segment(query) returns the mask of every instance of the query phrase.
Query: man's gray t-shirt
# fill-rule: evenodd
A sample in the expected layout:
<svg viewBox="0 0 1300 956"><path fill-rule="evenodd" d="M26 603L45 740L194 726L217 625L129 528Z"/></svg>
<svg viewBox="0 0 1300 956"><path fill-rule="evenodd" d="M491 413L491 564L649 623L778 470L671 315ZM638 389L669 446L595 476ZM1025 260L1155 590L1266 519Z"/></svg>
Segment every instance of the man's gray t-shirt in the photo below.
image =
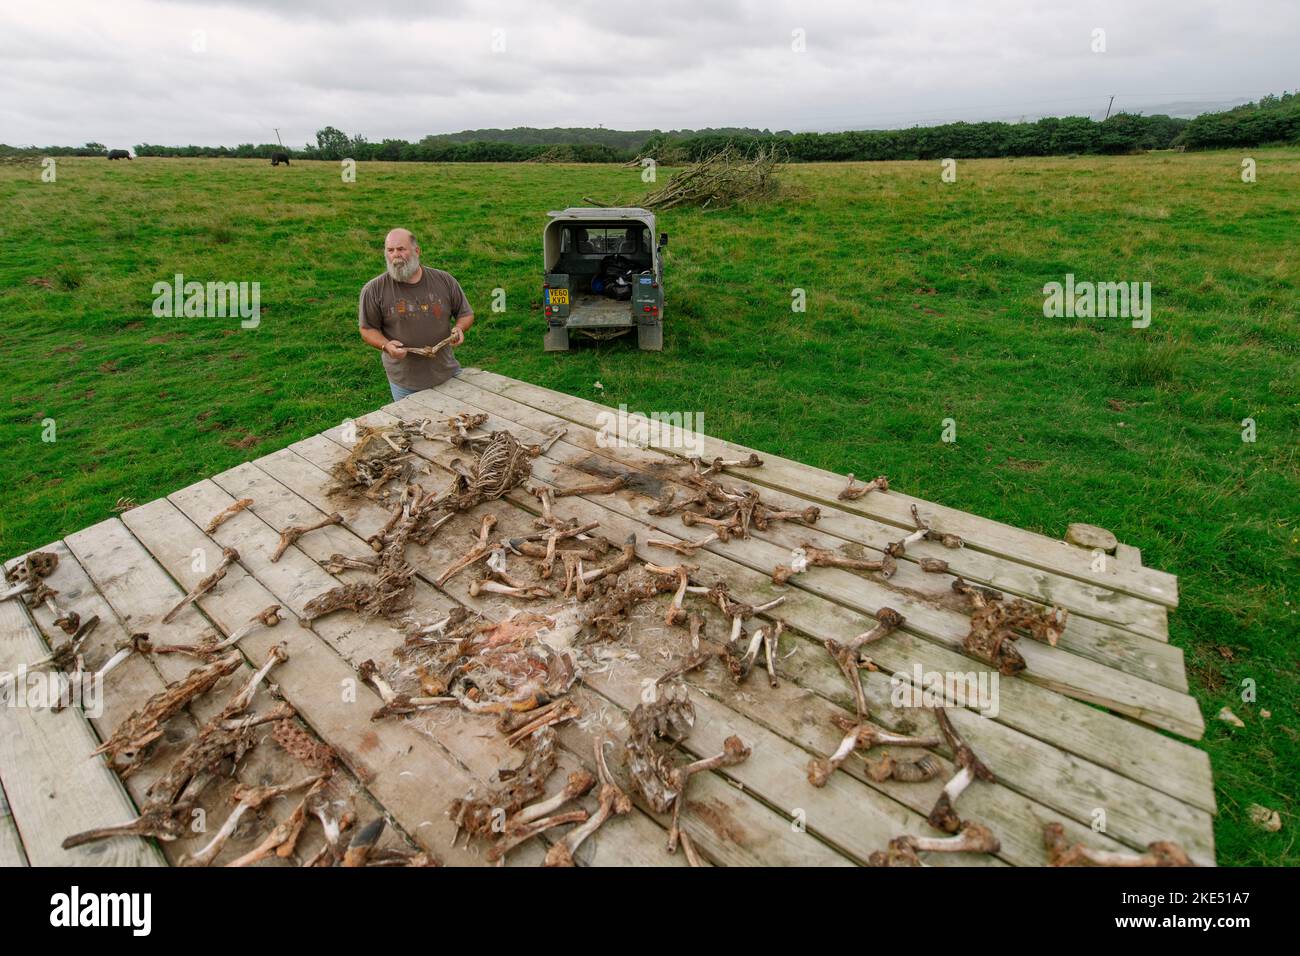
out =
<svg viewBox="0 0 1300 956"><path fill-rule="evenodd" d="M423 266L420 281L413 283L399 283L385 272L371 280L363 287L359 300L359 327L380 330L387 338L397 340L405 346L418 347L436 345L447 337L456 318L473 312L458 282L447 272ZM398 360L382 352L382 361L389 381L403 388L417 390L439 385L460 370L450 345L432 359L411 355Z"/></svg>

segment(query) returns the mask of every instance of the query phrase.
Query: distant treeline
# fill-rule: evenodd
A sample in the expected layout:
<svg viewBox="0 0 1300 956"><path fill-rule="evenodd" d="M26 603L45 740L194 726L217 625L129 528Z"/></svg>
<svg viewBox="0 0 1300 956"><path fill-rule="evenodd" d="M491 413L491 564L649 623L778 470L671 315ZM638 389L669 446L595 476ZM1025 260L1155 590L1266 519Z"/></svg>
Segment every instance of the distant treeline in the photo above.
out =
<svg viewBox="0 0 1300 956"><path fill-rule="evenodd" d="M729 145L747 154L775 142L792 162L854 161L1137 153L1145 150L1178 147L1193 149L1249 147L1300 142L1300 95L1285 93L1222 112L1203 114L1191 120L1166 116L1120 113L1099 122L1087 117L1053 117L1025 123L967 122L894 130L809 133L747 129L628 131L597 129L488 129L427 136L417 142L394 139L372 142L328 126L317 132L316 142L295 150L272 144L225 147L136 145L136 156L270 158L274 152L287 152L295 159L442 162L545 162L618 163L649 156L665 163L695 161ZM0 147L0 155L105 155L104 145L90 142L83 147Z"/></svg>
<svg viewBox="0 0 1300 956"><path fill-rule="evenodd" d="M1182 143L1191 149L1209 149L1300 142L1300 94L1294 92L1284 93L1279 96L1269 95L1257 102L1248 104L1223 112L1203 114L1189 121L1182 135Z"/></svg>

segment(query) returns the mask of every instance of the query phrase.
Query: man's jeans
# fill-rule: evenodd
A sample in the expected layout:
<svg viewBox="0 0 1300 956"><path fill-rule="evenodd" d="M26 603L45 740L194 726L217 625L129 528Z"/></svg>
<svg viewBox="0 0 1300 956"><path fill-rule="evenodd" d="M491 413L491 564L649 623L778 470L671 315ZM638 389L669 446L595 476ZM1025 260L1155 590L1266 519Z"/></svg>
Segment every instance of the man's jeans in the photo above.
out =
<svg viewBox="0 0 1300 956"><path fill-rule="evenodd" d="M422 389L407 389L390 381L390 387L394 402L398 401ZM457 369L453 374L453 377L460 375L461 369Z"/></svg>

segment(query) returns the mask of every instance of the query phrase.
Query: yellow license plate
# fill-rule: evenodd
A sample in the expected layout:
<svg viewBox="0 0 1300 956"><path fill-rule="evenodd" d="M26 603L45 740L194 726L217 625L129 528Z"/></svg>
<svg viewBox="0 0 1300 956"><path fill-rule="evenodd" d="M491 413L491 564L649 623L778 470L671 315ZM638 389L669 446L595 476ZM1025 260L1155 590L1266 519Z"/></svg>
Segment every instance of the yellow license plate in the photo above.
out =
<svg viewBox="0 0 1300 956"><path fill-rule="evenodd" d="M569 305L569 289L550 289L550 303L553 305Z"/></svg>

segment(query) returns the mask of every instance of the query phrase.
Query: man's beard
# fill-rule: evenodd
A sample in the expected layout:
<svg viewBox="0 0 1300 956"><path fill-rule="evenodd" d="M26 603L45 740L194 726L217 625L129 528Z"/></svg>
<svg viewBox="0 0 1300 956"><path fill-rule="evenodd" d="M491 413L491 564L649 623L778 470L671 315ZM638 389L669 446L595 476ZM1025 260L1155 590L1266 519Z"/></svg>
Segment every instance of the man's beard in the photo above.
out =
<svg viewBox="0 0 1300 956"><path fill-rule="evenodd" d="M399 265L386 260L388 274L395 280L404 283L409 282L415 275L420 268L420 260L418 254L412 254L408 259L405 264Z"/></svg>

